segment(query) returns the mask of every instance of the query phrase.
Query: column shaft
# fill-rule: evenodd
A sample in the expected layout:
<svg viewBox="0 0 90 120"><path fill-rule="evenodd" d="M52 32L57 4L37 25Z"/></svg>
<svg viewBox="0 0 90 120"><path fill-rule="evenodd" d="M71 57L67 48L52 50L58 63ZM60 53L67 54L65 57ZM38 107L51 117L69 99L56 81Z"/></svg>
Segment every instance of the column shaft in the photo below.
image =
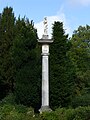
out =
<svg viewBox="0 0 90 120"><path fill-rule="evenodd" d="M49 106L49 70L48 67L49 69L48 62L48 55L42 55L42 106Z"/></svg>

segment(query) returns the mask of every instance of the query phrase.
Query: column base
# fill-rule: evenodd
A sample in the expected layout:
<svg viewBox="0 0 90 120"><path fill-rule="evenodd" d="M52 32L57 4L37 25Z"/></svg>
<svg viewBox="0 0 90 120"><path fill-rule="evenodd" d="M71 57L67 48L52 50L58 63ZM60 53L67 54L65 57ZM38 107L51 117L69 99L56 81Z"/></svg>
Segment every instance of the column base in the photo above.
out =
<svg viewBox="0 0 90 120"><path fill-rule="evenodd" d="M42 114L42 112L47 112L45 111L50 112L53 110L48 106L41 106L41 108L39 110L40 114Z"/></svg>

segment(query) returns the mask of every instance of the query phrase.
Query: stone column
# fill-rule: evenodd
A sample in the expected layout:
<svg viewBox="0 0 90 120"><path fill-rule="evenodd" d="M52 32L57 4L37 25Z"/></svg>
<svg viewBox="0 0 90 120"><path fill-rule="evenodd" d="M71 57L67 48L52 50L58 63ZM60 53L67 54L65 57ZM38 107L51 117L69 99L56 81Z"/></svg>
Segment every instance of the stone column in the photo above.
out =
<svg viewBox="0 0 90 120"><path fill-rule="evenodd" d="M49 59L48 61L49 57L49 45L42 45L42 105L40 111L40 112L47 111L51 111L51 109L49 107Z"/></svg>
<svg viewBox="0 0 90 120"><path fill-rule="evenodd" d="M48 54L42 54L42 106L49 106L49 80L48 75L49 77L48 72Z"/></svg>
<svg viewBox="0 0 90 120"><path fill-rule="evenodd" d="M47 26L48 26L47 22L47 18L45 16L44 21L44 34L42 35L42 39L38 39L38 44L39 42L42 46L42 102L40 110L39 109L40 113L41 113L45 111L51 111L51 109L49 107L49 59L48 61L49 57L48 59L49 55L49 43L50 45L53 41L51 38L50 40L48 35L47 28L48 30Z"/></svg>

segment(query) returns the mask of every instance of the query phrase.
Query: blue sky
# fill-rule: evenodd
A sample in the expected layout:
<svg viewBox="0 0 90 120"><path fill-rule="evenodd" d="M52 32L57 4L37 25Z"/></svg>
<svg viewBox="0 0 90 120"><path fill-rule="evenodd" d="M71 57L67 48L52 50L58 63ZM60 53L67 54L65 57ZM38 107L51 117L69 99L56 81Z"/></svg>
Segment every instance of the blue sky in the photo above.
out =
<svg viewBox="0 0 90 120"><path fill-rule="evenodd" d="M87 24L90 25L90 14L89 16L90 8L90 0L0 0L0 12L2 12L3 8L7 7L5 6L10 6L12 7L16 17L20 16L23 17L25 16L31 20L33 20L35 24L36 29L37 27L39 37L41 37L43 33L43 19L46 15L47 16L48 22L48 32L50 36L52 25L52 23L55 21L60 21L64 23L64 28L66 31L66 33L70 34L70 36L72 35L73 31L79 27L81 24L82 26Z"/></svg>

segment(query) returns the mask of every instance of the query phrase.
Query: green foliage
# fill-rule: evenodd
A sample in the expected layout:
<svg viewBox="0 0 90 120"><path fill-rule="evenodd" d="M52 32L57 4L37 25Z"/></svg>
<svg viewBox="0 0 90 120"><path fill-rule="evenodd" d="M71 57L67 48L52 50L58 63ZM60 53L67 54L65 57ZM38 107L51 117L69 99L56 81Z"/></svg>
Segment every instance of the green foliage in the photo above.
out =
<svg viewBox="0 0 90 120"><path fill-rule="evenodd" d="M75 108L79 106L90 106L90 94L83 94L85 95L78 96L72 99L71 106Z"/></svg>
<svg viewBox="0 0 90 120"><path fill-rule="evenodd" d="M38 110L40 106L41 90L41 53L40 48L37 44L37 32L35 28L34 27L33 21L30 22L28 18L27 20L25 17L21 19L20 16L17 21L14 16L13 9L10 7L6 7L0 15L0 101L3 97L4 98L0 103L1 107L0 110L4 112L1 114L0 112L0 119L3 120L19 120L26 119L24 120L33 119L37 119L35 118L29 118L31 117L33 113L31 112L26 115L27 108L22 105L18 106L13 106L14 103L23 104L27 106L31 106L36 109ZM54 109L60 107L66 107L71 104L75 108L80 105L83 106L90 105L90 96L89 92L90 86L90 30L90 26L86 25L85 27L79 26L79 27L74 33L71 39L69 41L68 39L68 35L65 35L65 32L63 28L63 23L61 22L55 22L53 26L53 30L52 39L54 39L54 44L53 42L50 46L50 105L52 109ZM48 113L43 114L40 119L71 119L71 120L75 118L77 120L84 119L80 116L82 115L84 110L86 116L86 108L71 109L67 110L63 108L64 109L60 109L60 111ZM6 94L13 92L15 96L12 94L9 94L7 97ZM80 114L75 111L79 111L80 109ZM80 97L75 97L78 95ZM88 89L88 93L86 92ZM62 118L58 117L62 116ZM77 114L77 116L74 115ZM68 117L71 116L71 118Z"/></svg>
<svg viewBox="0 0 90 120"><path fill-rule="evenodd" d="M68 106L68 105L73 95L74 91L74 78L75 74L74 67L71 62L67 55L68 49L69 51L70 44L68 40L68 35L65 35L65 33L63 27L63 23L57 22L55 22L53 26L53 37L54 41L52 45L50 47L50 54L51 52L50 57L50 103L51 107L55 109L56 108L59 106L59 107L63 106L65 106L63 107Z"/></svg>
<svg viewBox="0 0 90 120"><path fill-rule="evenodd" d="M75 109L69 109L61 108L57 109L53 112L49 113L43 113L42 116L43 119L41 120L89 120L90 118L90 107L79 107Z"/></svg>
<svg viewBox="0 0 90 120"><path fill-rule="evenodd" d="M45 112L42 114L41 115L42 120L58 120L58 117L54 111L50 112Z"/></svg>
<svg viewBox="0 0 90 120"><path fill-rule="evenodd" d="M10 90L13 91L13 71L12 56L12 47L14 36L14 27L15 19L14 15L13 10L11 7L8 7L4 8L4 9L1 15L0 16L0 86L2 89L2 93L0 93L0 98L3 98Z"/></svg>
<svg viewBox="0 0 90 120"><path fill-rule="evenodd" d="M37 120L37 118L35 118L33 109L32 108L28 108L22 105L16 105L14 106L10 104L6 104L0 107L0 120Z"/></svg>
<svg viewBox="0 0 90 120"><path fill-rule="evenodd" d="M90 84L90 73L89 75L90 71L90 26L86 25L87 26L79 26L77 30L75 30L70 41L71 41L72 46L69 53L70 58L72 61L75 67L76 73L76 78L77 78L75 82L76 82L76 87L77 85L76 92L79 96L80 95L82 90L83 90L84 87L90 87L89 82Z"/></svg>
<svg viewBox="0 0 90 120"><path fill-rule="evenodd" d="M34 107L41 107L39 106L40 102L40 93L37 91L40 91L40 81L41 73L40 75L41 66L40 61L41 63L39 49L37 43L37 32L35 28L34 27L33 21L30 22L28 18L27 20L25 17L21 19L20 16L17 21L14 16L13 9L10 7L6 7L0 15L0 99L4 98L9 92L14 92L14 95L15 93L17 103L21 103L29 106L30 105Z"/></svg>
<svg viewBox="0 0 90 120"><path fill-rule="evenodd" d="M89 120L90 118L90 106L84 107L78 106L80 107L74 108L76 109L71 108L65 109L67 108L59 108L54 111L48 112L44 112L41 114L36 114L34 113L34 109L31 107L27 107L23 105L19 104L20 105L14 104L12 102L12 98L14 98L13 95L9 95L9 96L0 102L0 120Z"/></svg>
<svg viewBox="0 0 90 120"><path fill-rule="evenodd" d="M0 105L8 104L12 104L12 105L16 104L15 101L15 95L14 97L13 93L9 93L6 97L3 97L5 98L0 101Z"/></svg>
<svg viewBox="0 0 90 120"><path fill-rule="evenodd" d="M27 107L23 105L19 104L17 105L15 102L15 97L12 93L7 96L1 101L0 102L0 120L38 120L41 118L39 116L34 114L34 109L30 107Z"/></svg>
<svg viewBox="0 0 90 120"><path fill-rule="evenodd" d="M13 60L15 72L14 78L16 82L15 87L15 93L14 91L16 98L16 102L19 103L37 108L38 105L39 107L40 101L40 85L40 81L39 76L40 68L38 56L37 39L37 35L36 31L33 26L28 20L28 19L23 18L23 19L18 18L18 20L16 22L16 31L18 31L18 32L13 43Z"/></svg>

